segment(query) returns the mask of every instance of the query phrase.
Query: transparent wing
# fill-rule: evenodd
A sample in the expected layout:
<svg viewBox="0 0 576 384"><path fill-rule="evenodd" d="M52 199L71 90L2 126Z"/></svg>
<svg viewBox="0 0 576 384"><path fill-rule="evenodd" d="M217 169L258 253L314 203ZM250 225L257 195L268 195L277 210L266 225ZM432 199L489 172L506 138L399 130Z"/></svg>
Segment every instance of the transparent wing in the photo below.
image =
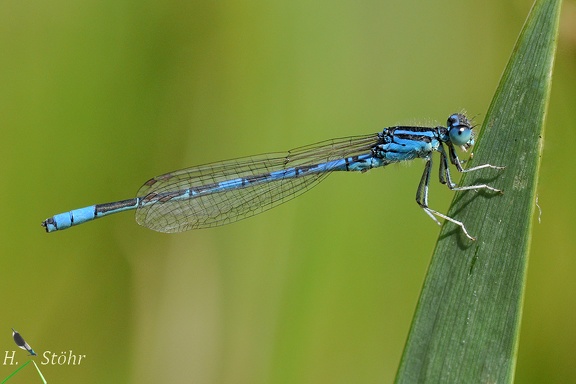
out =
<svg viewBox="0 0 576 384"><path fill-rule="evenodd" d="M136 219L139 224L159 232L180 232L188 230L218 226L234 222L255 215L285 202L307 191L324 179L333 169L327 168L326 172L309 174L297 177L281 178L269 178L270 173L283 170L311 166L368 153L378 140L377 134L353 137L330 140L291 150L286 153L273 153L218 162L189 168L165 174L149 180L138 190L138 197L143 198L147 196L168 196L151 204L141 205L136 211ZM213 193L203 194L185 199L170 198L173 192L212 186L235 179L251 179L259 177L269 177L264 183L249 183L245 186L223 190Z"/></svg>

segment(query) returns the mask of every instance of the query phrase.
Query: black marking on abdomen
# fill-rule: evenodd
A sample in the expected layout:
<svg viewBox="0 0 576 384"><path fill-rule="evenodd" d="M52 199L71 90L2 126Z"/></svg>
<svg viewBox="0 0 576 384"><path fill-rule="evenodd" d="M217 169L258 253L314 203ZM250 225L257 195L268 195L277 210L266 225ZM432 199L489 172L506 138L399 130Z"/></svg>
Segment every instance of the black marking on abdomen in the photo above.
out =
<svg viewBox="0 0 576 384"><path fill-rule="evenodd" d="M250 176L243 178L243 182L244 180L249 183L253 183L261 181L264 181L270 178L271 177L270 173L266 173L266 174L257 175L253 176Z"/></svg>

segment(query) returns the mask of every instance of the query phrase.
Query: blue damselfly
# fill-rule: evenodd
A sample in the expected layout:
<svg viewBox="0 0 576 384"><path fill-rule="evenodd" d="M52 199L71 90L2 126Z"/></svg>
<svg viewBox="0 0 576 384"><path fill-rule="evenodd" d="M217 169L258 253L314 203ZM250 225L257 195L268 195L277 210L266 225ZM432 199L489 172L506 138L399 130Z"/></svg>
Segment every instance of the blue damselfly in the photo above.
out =
<svg viewBox="0 0 576 384"><path fill-rule="evenodd" d="M486 164L464 169L456 153L456 146L466 150L474 145L473 127L464 114L455 113L448 118L446 127L398 126L389 127L378 133L330 140L294 149L282 154L273 153L218 162L175 171L148 180L139 190L136 198L110 203L93 205L53 216L42 223L48 233L64 229L114 213L135 209L137 223L156 231L170 233L224 225L255 215L285 202L312 188L333 171L354 171L365 172L371 169L418 158L425 159L424 171L417 189L416 201L433 220L439 224L438 217L458 225L469 239L474 240L461 222L428 207L428 189L432 166L432 155L435 150L440 154L440 181L454 191L485 189L496 192L502 191L485 184L458 187L451 179L449 163L453 164L459 172L469 172L485 168L500 169L505 168Z"/></svg>

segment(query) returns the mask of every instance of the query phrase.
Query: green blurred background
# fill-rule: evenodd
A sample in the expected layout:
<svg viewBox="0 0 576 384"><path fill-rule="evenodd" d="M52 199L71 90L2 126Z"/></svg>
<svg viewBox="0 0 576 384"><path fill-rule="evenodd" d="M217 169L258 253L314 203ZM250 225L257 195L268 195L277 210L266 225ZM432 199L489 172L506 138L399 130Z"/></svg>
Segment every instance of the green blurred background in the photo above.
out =
<svg viewBox="0 0 576 384"><path fill-rule="evenodd" d="M274 210L231 226L167 236L136 225L131 213L117 215L59 233L45 234L39 223L50 215L87 205L131 198L146 179L179 168L228 158L288 149L334 137L371 133L398 123L444 123L448 114L465 109L481 123L530 6L532 0L448 1L291 1L278 2L90 1L0 1L0 125L1 139L0 272L0 352L16 350L9 327L15 327L39 354L49 351L87 355L79 366L40 365L49 382L72 383L384 383L393 381L438 230L413 201L423 164L393 166L363 174L336 174L305 195ZM576 140L576 2L567 0L564 5L538 194L543 215L534 228L516 379L523 383L576 382L574 355L576 351L576 234L572 145ZM445 213L453 194L435 183L431 192L431 206ZM40 382L33 368L29 365L9 382ZM6 377L16 366L0 365L0 378ZM25 351L17 350L16 361L25 362Z"/></svg>

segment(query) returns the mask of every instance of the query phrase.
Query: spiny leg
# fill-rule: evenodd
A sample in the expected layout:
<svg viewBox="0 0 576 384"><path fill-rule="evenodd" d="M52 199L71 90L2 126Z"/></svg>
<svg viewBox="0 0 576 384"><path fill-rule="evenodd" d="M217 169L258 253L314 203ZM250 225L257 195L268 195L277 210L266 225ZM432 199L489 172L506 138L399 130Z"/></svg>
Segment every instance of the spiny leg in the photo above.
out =
<svg viewBox="0 0 576 384"><path fill-rule="evenodd" d="M459 159L457 155L453 145L448 144L449 153L450 157L450 162L455 165L458 171L462 173L465 173L481 169L488 168L500 170L506 168L503 166L496 166L489 164L484 164L480 165L467 169L463 169L462 165L466 162ZM446 158L446 154L442 145L439 149L439 152L444 155L444 158Z"/></svg>
<svg viewBox="0 0 576 384"><path fill-rule="evenodd" d="M439 225L441 225L436 216L453 223L460 227L466 236L472 241L477 240L469 234L463 223L452 218L446 215L431 209L428 206L428 197L429 183L432 165L432 160L430 157L426 163L417 191L416 200L419 205L426 213L430 217ZM450 179L449 173L447 173L448 185L453 187L451 189L456 187L454 186ZM441 152L441 161L447 162L445 154ZM441 164L440 169L444 168L448 172L448 167ZM447 181L441 177L441 181Z"/></svg>
<svg viewBox="0 0 576 384"><path fill-rule="evenodd" d="M486 184L482 184L458 187L455 183L452 182L449 168L445 168L445 177L447 180L447 185L450 190L454 191L475 190L485 189L496 192L503 194L502 190L492 187ZM500 169L504 169L504 167L499 167L493 166L489 164L486 164L471 168L467 170L461 171L464 172L472 171L485 168ZM442 175L441 180L442 182Z"/></svg>
<svg viewBox="0 0 576 384"><path fill-rule="evenodd" d="M476 238L470 235L467 230L463 222L454 219L450 217L427 207L422 207L427 214L435 221L439 223L437 219L434 216L434 215L453 223L461 228L466 237L473 241L477 240L476 239Z"/></svg>
<svg viewBox="0 0 576 384"><path fill-rule="evenodd" d="M450 190L456 191L475 190L485 189L503 194L502 190L490 186L486 184L482 184L467 186L457 187L455 183L452 182L448 161L448 157L445 152L443 146L439 146L439 150L441 158L440 175L440 182L446 184ZM464 173L488 168L500 170L506 168L503 166L494 166L490 164L484 164L467 169L463 169L461 165L463 162L460 161L452 145L448 145L450 157L450 161L454 164L459 172ZM463 223L447 216L439 212L427 208L427 213L435 215L451 222L461 227L466 236L472 240L476 239L469 235Z"/></svg>
<svg viewBox="0 0 576 384"><path fill-rule="evenodd" d="M439 149L441 157L440 178L440 182L446 184L450 190L457 191L472 190L487 189L496 192L503 193L503 191L490 186L486 184L473 185L469 186L457 187L456 184L452 182L447 156L442 145ZM456 167L459 172L464 173L488 168L500 170L506 168L502 166L494 166L490 164L483 164L467 169L463 169L461 165L462 163L457 156L453 146L449 145L450 160Z"/></svg>

